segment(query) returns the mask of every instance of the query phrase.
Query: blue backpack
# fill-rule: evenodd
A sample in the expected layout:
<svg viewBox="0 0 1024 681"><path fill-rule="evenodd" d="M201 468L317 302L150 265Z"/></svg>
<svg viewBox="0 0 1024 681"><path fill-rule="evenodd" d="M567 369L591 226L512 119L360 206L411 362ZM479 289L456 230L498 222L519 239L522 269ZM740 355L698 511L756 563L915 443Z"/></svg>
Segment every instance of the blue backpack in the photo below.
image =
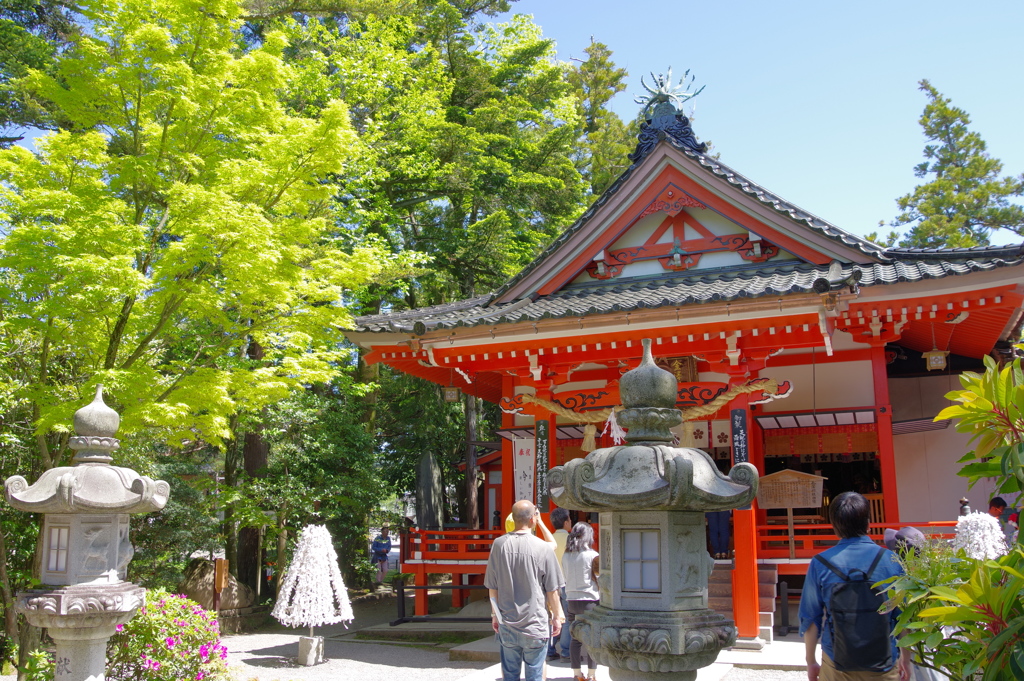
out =
<svg viewBox="0 0 1024 681"><path fill-rule="evenodd" d="M890 615L879 611L886 600L884 590L880 592L873 589L871 575L887 550L880 547L878 553L866 572L858 568L852 568L845 574L820 555L814 557L843 581L831 585L831 592L826 595L826 609L832 629L833 653L832 659L836 670L850 672L855 671L882 672L891 668L895 662L892 655Z"/></svg>

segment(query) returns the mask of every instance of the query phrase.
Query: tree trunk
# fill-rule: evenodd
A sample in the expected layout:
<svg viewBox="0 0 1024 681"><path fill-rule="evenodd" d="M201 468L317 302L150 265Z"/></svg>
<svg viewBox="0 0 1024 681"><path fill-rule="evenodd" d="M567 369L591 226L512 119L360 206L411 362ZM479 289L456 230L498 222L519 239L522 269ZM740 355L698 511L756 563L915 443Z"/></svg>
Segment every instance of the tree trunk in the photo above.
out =
<svg viewBox="0 0 1024 681"><path fill-rule="evenodd" d="M249 586L256 592L258 586L260 566L260 529L256 527L245 527L240 529L238 541L237 556L238 567L237 578L240 582ZM243 461L246 474L251 477L261 477L268 461L269 446L259 430L247 433L244 437L243 450Z"/></svg>
<svg viewBox="0 0 1024 681"><path fill-rule="evenodd" d="M377 412L378 396L378 391L376 389L367 393L360 398L364 409L361 420L367 433L373 435L375 432L375 425ZM359 380L364 383L378 383L380 376L380 369L379 364L367 364L363 358L362 352L359 359Z"/></svg>
<svg viewBox="0 0 1024 681"><path fill-rule="evenodd" d="M286 509L283 508L278 511L278 529L277 548L276 567L275 571L276 581L275 600L279 596L282 583L287 547L287 530L285 521Z"/></svg>
<svg viewBox="0 0 1024 681"><path fill-rule="evenodd" d="M260 572L260 528L244 527L239 530L237 553L237 569L236 578L257 592ZM242 450L242 459L245 472L250 477L261 477L268 463L269 446L262 436L262 430L259 425L244 435ZM249 359L258 361L264 359L265 351L257 341L251 339L246 352Z"/></svg>
<svg viewBox="0 0 1024 681"><path fill-rule="evenodd" d="M19 644L18 657L18 681L27 681L27 672L29 655L40 647L42 636L42 629L29 624L23 616L18 618L19 625L18 640ZM32 577L37 581L41 575L41 559L43 551L42 520L37 521L37 542L32 564Z"/></svg>
<svg viewBox="0 0 1024 681"><path fill-rule="evenodd" d="M11 586L8 573L6 541L3 532L0 532L0 595L2 599L4 610L4 631L9 640L13 641L18 639L18 629L17 614L14 608L14 595Z"/></svg>
<svg viewBox="0 0 1024 681"><path fill-rule="evenodd" d="M42 634L42 629L37 627L32 626L22 617L18 618L21 625L19 630L18 643L19 647L18 654L18 672L17 681L28 681L27 671L30 653L36 650L40 647Z"/></svg>
<svg viewBox="0 0 1024 681"><path fill-rule="evenodd" d="M465 476L466 492L465 521L467 529L476 529L480 527L478 514L477 473L476 448L475 442L477 438L477 399L474 395L465 394L465 403L466 444L465 451L466 471Z"/></svg>
<svg viewBox="0 0 1024 681"><path fill-rule="evenodd" d="M233 507L229 504L223 508L224 517L222 529L225 539L225 557L229 562L229 571L237 578L238 537L233 516ZM227 450L225 458L224 483L226 487L237 487L239 466L241 457L241 447L237 440L233 440ZM232 423L232 432L236 431L237 423Z"/></svg>

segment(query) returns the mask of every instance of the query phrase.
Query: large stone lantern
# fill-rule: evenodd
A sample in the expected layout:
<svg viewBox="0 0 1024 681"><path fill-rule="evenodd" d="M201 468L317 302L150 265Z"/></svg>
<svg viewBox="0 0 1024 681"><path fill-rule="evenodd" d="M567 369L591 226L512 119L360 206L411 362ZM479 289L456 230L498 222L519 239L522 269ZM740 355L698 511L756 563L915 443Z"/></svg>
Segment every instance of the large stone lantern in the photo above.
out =
<svg viewBox="0 0 1024 681"><path fill-rule="evenodd" d="M702 450L673 447L671 428L683 420L676 405L677 381L672 374L654 365L649 340L644 340L643 363L620 378L620 394L624 409L617 414L618 421L629 430L625 445L595 450L586 457L552 469L548 475L551 498L562 508L600 513L600 605L575 620L570 634L583 643L596 662L608 666L613 681L660 679L667 681L693 681L698 669L714 662L720 650L735 643L737 632L733 622L708 608L708 578L715 563L706 550L704 512L742 507L755 497L758 478L756 468L747 462L736 465L727 477L721 474L710 457Z"/></svg>
<svg viewBox="0 0 1024 681"><path fill-rule="evenodd" d="M31 487L22 476L12 476L5 481L5 496L9 504L19 510L43 514L42 535L41 588L17 593L15 607L32 625L46 628L56 644L55 678L61 681L102 681L105 676L106 643L118 625L129 621L144 602L145 589L123 580L134 551L129 539L129 514L162 510L169 497L169 483L152 480L129 469L111 466L111 452L120 446L114 437L119 426L119 415L104 404L100 385L93 402L74 414L75 436L69 439L69 446L76 451L73 466L48 469Z"/></svg>

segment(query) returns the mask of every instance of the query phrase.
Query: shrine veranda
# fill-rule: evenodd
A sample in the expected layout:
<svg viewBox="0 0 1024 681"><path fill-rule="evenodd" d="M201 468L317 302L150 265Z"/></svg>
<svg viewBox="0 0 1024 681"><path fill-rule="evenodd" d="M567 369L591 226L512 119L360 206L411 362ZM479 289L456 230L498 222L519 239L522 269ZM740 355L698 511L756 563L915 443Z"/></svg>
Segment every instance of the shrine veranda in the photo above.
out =
<svg viewBox="0 0 1024 681"><path fill-rule="evenodd" d="M787 470L825 478L820 503L795 509L793 546L786 535L786 512L753 507L733 515L733 610L742 637L758 635L758 565L772 564L783 574L804 574L808 560L835 540L826 517L829 497L854 488L872 501L872 533L879 539L886 528L912 524L938 534L948 530L968 489L955 461L968 449L967 437L933 418L947 403L943 395L958 386L957 373L980 368L984 355L1006 358L1019 335L1024 294L1024 252L1021 245L964 249L885 248L843 230L771 193L707 154L682 114L655 113L642 127L632 164L598 200L521 272L492 294L441 306L358 318L348 337L366 351L365 358L502 406L501 449L477 455L483 475L480 515L489 531L447 532L442 543L421 540L404 555L402 567L424 585L427 572L482 575L490 540L517 496L516 471L545 513L550 511L544 474L552 467L582 456L587 414L619 405L618 378L640 361L642 338L652 338L654 356L679 379L678 408L700 408L742 386L749 387L712 412L695 417L686 438L727 467L742 460L752 462L763 476ZM978 486L970 493L975 507L986 503L991 490ZM597 447L614 444L597 422ZM417 600L417 614L426 614L426 597Z"/></svg>

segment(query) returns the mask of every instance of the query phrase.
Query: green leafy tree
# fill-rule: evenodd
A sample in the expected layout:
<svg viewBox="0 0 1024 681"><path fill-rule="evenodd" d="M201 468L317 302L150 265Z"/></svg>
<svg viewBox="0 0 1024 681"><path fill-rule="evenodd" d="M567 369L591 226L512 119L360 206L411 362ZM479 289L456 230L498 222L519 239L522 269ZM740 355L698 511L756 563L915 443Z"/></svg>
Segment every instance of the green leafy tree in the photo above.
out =
<svg viewBox="0 0 1024 681"><path fill-rule="evenodd" d="M171 486L171 494L164 509L157 514L131 516L131 539L137 549L128 568L128 579L149 588L177 589L185 568L195 554L218 552L224 544L216 516L219 500L216 491L216 462L219 455L215 449L205 446L170 452L154 443L149 445L159 453L141 452L136 462L121 460L122 465L136 465L153 478L167 481ZM138 449L137 442L125 441L128 449Z"/></svg>
<svg viewBox="0 0 1024 681"><path fill-rule="evenodd" d="M269 447L267 465L258 477L245 475L236 489L224 491L223 500L235 500L236 519L242 524L256 527L265 526L265 547L271 554L276 544L276 564L284 565L288 539L297 535L298 530L311 523L327 523L331 529L346 577L353 577L351 569L359 557L366 558L366 517L387 495L387 487L379 467L372 435L363 428L358 418L361 407L357 397L360 388L352 385L348 375L343 374L329 385L298 393L268 408L261 417L263 436Z"/></svg>
<svg viewBox="0 0 1024 681"><path fill-rule="evenodd" d="M446 402L442 399L441 387L426 380L400 373L385 367L381 372L379 400L388 407L381 410L376 422L376 432L380 454L380 472L392 490L398 492L414 490L416 486L416 473L420 458L426 452L432 453L440 470L442 487L446 490L454 490L465 484L465 473L458 468L465 455L465 402ZM500 413L495 406L477 400L477 432L479 440L496 439L492 432L500 425ZM464 495L451 495L446 498L445 520L467 517ZM483 518L485 524L490 520Z"/></svg>
<svg viewBox="0 0 1024 681"><path fill-rule="evenodd" d="M955 106L925 79L919 82L929 101L920 120L926 138L929 142L924 151L925 160L915 168L916 177L932 179L896 201L901 212L890 224L894 227L912 226L900 244L909 247L969 247L988 244L993 231L1004 228L1017 234L1024 233L1024 207L1012 201L1024 196L1024 176L1002 176L1002 163L988 154L986 144L979 134L969 129L970 119L965 111Z"/></svg>
<svg viewBox="0 0 1024 681"><path fill-rule="evenodd" d="M628 74L625 69L616 67L612 59L612 52L605 44L592 40L585 51L587 59L569 69L569 81L574 89L583 123L583 134L578 143L578 164L594 195L600 195L629 165L628 155L635 145L636 132L635 125L627 125L608 106L612 98L626 88L625 80Z"/></svg>
<svg viewBox="0 0 1024 681"><path fill-rule="evenodd" d="M89 383L104 382L122 410L122 433L160 427L173 443L198 440L218 445L231 436L228 417L239 411L255 411L309 382L329 379L337 369L336 331L349 318L341 302L347 289L364 284L383 271L388 254L373 245L350 247L334 229L331 178L359 151L345 105L335 100L310 119L288 114L278 95L290 72L279 56L286 42L280 34L259 49L238 55L234 42L240 9L229 0L214 8L143 1L91 5L94 35L81 37L54 77L35 71L21 82L27 92L77 121L82 132L61 131L42 141L38 154L17 147L0 153L0 221L5 226L0 251L5 329L12 340L29 335L36 357L25 358L24 397L33 404L36 433L59 436ZM41 443L39 454L45 468L67 453L57 436L55 448ZM248 350L255 342L264 349L258 360Z"/></svg>
<svg viewBox="0 0 1024 681"><path fill-rule="evenodd" d="M260 46L251 49L241 38L243 8L234 0L219 0L201 6L179 0L90 0L80 8L91 30L76 36L48 70L32 69L14 83L22 100L49 112L63 128L40 141L38 153L18 147L0 151L0 406L6 473L34 473L69 462L68 423L96 383L104 383L112 405L122 413L121 438L160 442L163 448L227 447L245 433L234 431L240 416L257 413L310 385L331 381L349 356L338 340L349 315L344 303L353 289L401 271L404 256L339 226L339 184L362 150L346 106L335 98L302 115L289 107L284 94L295 71L285 62L286 36L269 31ZM134 465L140 472L158 474L154 450L140 447ZM18 565L0 573L0 594L21 587ZM5 536L9 548L20 546L22 535L35 535L30 516L24 516L24 528Z"/></svg>
<svg viewBox="0 0 1024 681"><path fill-rule="evenodd" d="M466 13L466 5L438 2L419 15L372 17L338 26L328 21L293 22L286 27L294 52L291 63L299 74L288 96L296 110L315 109L335 96L346 99L366 152L359 160L358 180L348 184L342 202L348 212L343 219L363 233L383 239L395 253L415 252L430 255L430 265L417 270L410 281L367 287L356 301L361 313L438 304L491 291L530 261L542 246L581 212L588 188L575 165L574 148L582 126L574 91L565 78L565 69L555 62L552 44L528 18L519 17L499 26L482 26ZM477 400L467 397L459 422L465 425L464 451L472 471L476 434ZM367 396L367 427L374 431L376 393ZM366 367L361 378L365 383L380 383L376 367Z"/></svg>

